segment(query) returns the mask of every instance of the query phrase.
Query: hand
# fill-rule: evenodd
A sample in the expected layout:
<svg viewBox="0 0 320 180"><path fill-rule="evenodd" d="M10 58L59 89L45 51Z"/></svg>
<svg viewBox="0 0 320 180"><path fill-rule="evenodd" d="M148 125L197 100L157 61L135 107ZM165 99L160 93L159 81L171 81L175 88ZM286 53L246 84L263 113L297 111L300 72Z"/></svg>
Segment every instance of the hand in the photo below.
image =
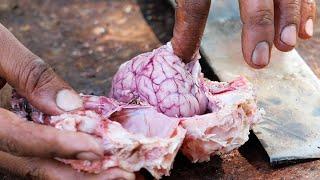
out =
<svg viewBox="0 0 320 180"><path fill-rule="evenodd" d="M45 179L52 180L50 179L58 180L62 180L66 179L71 180L85 179L90 180L101 179L106 180L123 179L130 180L135 179L134 174L125 171L117 168L112 168L105 171L99 174L89 174L77 171L71 168L71 166L63 164L57 161L53 160L36 158L18 157L8 154L9 153L0 152L0 167L5 167L9 173L14 173L21 176L27 179Z"/></svg>
<svg viewBox="0 0 320 180"><path fill-rule="evenodd" d="M14 114L4 109L0 109L0 151L2 156L7 157L7 162L0 157L0 166L2 169L11 170L15 173L20 173L20 171L26 170L29 164L41 170L40 172L46 175L55 168L61 169L54 160L44 160L56 157L65 158L89 160L99 160L103 155L103 148L97 140L91 136L80 132L73 132L61 131L52 127L45 126L22 120ZM38 109L47 114L54 115L73 110L83 107L81 99L75 91L66 83L56 75L52 69L39 58L22 45L7 29L0 24L0 89L7 83L14 87L20 94L27 98L30 103ZM33 158L18 158L11 155L22 156L27 156ZM76 172L69 169L62 172L66 172L76 174ZM44 164L41 167L37 164ZM3 152L5 152L12 154L10 155Z"/></svg>
<svg viewBox="0 0 320 180"><path fill-rule="evenodd" d="M316 14L316 5L314 0L239 0L241 18L243 23L242 42L242 47L244 58L248 64L255 68L262 68L269 64L271 48L272 48L273 44L281 51L287 52L291 50L295 47L297 40L297 36L303 39L309 39L313 34L313 26Z"/></svg>
<svg viewBox="0 0 320 180"><path fill-rule="evenodd" d="M40 59L23 46L11 33L0 24L0 68L1 86L7 82L12 86L22 95L28 99L35 107L48 114L58 114L82 107L82 101L75 91L55 74L51 68ZM14 114L4 109L0 109L0 151L4 151L18 155L26 156L45 157L81 158L98 159L103 156L103 149L99 144L96 139L86 134L70 132L63 132L51 127L44 126L21 120Z"/></svg>

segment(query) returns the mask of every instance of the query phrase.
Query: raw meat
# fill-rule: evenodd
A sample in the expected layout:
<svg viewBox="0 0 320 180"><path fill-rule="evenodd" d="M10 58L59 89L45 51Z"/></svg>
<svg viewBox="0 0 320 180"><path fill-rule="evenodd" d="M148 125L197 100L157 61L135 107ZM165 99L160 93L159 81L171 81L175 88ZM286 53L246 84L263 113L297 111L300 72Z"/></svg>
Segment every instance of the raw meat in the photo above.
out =
<svg viewBox="0 0 320 180"><path fill-rule="evenodd" d="M261 113L257 107L253 87L248 81L241 77L230 83L213 82L204 78L198 61L199 55L190 63L184 64L180 58L175 55L170 42L165 45L153 51L138 56L120 66L119 70L114 77L110 96L122 102L129 102L136 99L144 101L157 108L158 111L172 117L185 117L181 124L187 131L187 135L182 148L183 153L189 157L193 162L209 160L211 155L227 152L238 147L247 141L250 127L261 118Z"/></svg>
<svg viewBox="0 0 320 180"><path fill-rule="evenodd" d="M58 159L65 163L70 164L76 169L92 173L98 173L106 169L113 167L120 167L130 172L138 171L142 168L146 169L157 179L164 175L168 175L175 157L182 143L185 136L186 130L179 126L179 119L171 118L157 112L153 107L145 105L127 104L119 103L111 99L105 97L89 96L83 96L84 104L85 109L57 116L51 116L45 115L35 109L27 103L25 99L18 97L15 93L12 103L12 107L14 112L26 119L31 117L34 122L52 126L62 130L85 132L94 136L103 144L105 152L104 160L94 162L79 160L68 160Z"/></svg>
<svg viewBox="0 0 320 180"><path fill-rule="evenodd" d="M182 147L182 151L188 158L194 162L201 162L210 160L210 156L217 154L225 153L239 147L248 140L249 131L252 125L260 120L261 116L261 112L257 107L252 86L245 79L241 77L230 83L226 83L214 82L206 80L203 80L206 94L209 100L208 107L209 113L202 115L197 115L193 117L182 120L181 125L188 131Z"/></svg>
<svg viewBox="0 0 320 180"><path fill-rule="evenodd" d="M144 167L152 173L154 177L159 178L163 175L168 175L176 154L182 143L182 151L192 162L200 162L209 160L212 155L229 152L247 142L250 128L261 119L261 112L257 106L253 87L245 78L240 77L232 82L214 82L203 78L198 60L199 56L190 63L184 64L179 57L174 54L170 43L151 52L140 55L122 65L113 80L112 89L110 95L117 100L105 97L89 96L82 95L84 102L84 109L71 113L58 116L47 116L36 110L29 105L22 99L13 99L13 111L24 118L30 118L35 122L53 126L62 130L79 131L90 134L101 140L105 148L105 157L103 161L94 162L75 160L60 160L66 163L70 164L76 169L97 173L108 168L118 166L130 171L137 171Z"/></svg>

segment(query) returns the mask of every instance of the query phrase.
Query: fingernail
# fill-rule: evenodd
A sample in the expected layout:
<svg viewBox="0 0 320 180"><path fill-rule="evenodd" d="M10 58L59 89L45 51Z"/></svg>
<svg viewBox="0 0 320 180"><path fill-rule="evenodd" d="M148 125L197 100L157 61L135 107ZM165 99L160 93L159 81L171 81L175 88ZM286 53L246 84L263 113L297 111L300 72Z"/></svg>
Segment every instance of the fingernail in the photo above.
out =
<svg viewBox="0 0 320 180"><path fill-rule="evenodd" d="M66 89L59 91L57 95L56 100L57 106L61 109L65 111L71 111L82 107L83 103L82 100L79 95L72 91L67 89Z"/></svg>
<svg viewBox="0 0 320 180"><path fill-rule="evenodd" d="M313 36L313 21L314 20L311 19L307 20L305 27L305 31L310 37Z"/></svg>
<svg viewBox="0 0 320 180"><path fill-rule="evenodd" d="M256 45L256 46L252 56L252 63L258 66L264 66L268 65L269 61L269 44L266 42L261 42Z"/></svg>
<svg viewBox="0 0 320 180"><path fill-rule="evenodd" d="M76 157L77 159L82 160L91 160L89 161L100 160L101 158L101 157L91 152L80 152L82 153L78 153Z"/></svg>
<svg viewBox="0 0 320 180"><path fill-rule="evenodd" d="M295 46L297 39L297 30L295 25L290 25L286 27L285 27L282 32L281 35L281 41L290 46Z"/></svg>

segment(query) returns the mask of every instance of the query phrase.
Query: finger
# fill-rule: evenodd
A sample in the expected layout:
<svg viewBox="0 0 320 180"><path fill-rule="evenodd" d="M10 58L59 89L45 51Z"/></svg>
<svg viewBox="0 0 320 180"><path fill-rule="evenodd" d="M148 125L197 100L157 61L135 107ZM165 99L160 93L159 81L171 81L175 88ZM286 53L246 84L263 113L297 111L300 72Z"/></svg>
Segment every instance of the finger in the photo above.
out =
<svg viewBox="0 0 320 180"><path fill-rule="evenodd" d="M64 131L61 131L52 127L48 126L39 125L29 121L24 121L20 119L14 114L6 110L0 108L0 150L21 156L50 157L56 157L78 159L96 160L101 158L103 155L103 149L97 140L87 134Z"/></svg>
<svg viewBox="0 0 320 180"><path fill-rule="evenodd" d="M74 92L70 86L57 76L51 68L38 57L31 52L26 48L4 27L0 23L0 76L5 79L12 86L16 89L18 93L27 98L31 104L44 113L53 115L62 113L64 111L70 111L82 107L82 102L79 96Z"/></svg>
<svg viewBox="0 0 320 180"><path fill-rule="evenodd" d="M180 57L185 63L187 63L193 60L197 54L199 50L201 41L205 27L211 3L211 0L176 0L177 6L176 5L175 22L172 43L173 48L176 55Z"/></svg>
<svg viewBox="0 0 320 180"><path fill-rule="evenodd" d="M292 50L295 46L296 45L299 28L300 20L300 14L301 0L275 0L275 17L277 17L275 20L275 39L274 43L278 50L286 52Z"/></svg>
<svg viewBox="0 0 320 180"><path fill-rule="evenodd" d="M5 79L1 78L0 79L0 89L2 89L5 85L6 83Z"/></svg>
<svg viewBox="0 0 320 180"><path fill-rule="evenodd" d="M299 37L303 39L307 39L312 37L313 35L313 30L314 22L316 18L316 2L313 0L302 0L301 7L301 18L299 32Z"/></svg>
<svg viewBox="0 0 320 180"><path fill-rule="evenodd" d="M125 171L117 168L113 168L103 172L103 173L97 175L95 174L89 174L77 171L73 169L68 165L66 165L54 160L36 158L32 158L18 157L2 152L0 152L0 167L1 167L11 173L30 179L62 179L60 180L66 179L70 180L77 179L86 179L90 180L97 179L124 179L131 180L135 179L134 174Z"/></svg>
<svg viewBox="0 0 320 180"><path fill-rule="evenodd" d="M270 54L273 43L274 37L274 11L273 0L239 0L241 19L243 23L242 38L242 49L244 58L249 65L255 68L260 68L264 67L269 64Z"/></svg>

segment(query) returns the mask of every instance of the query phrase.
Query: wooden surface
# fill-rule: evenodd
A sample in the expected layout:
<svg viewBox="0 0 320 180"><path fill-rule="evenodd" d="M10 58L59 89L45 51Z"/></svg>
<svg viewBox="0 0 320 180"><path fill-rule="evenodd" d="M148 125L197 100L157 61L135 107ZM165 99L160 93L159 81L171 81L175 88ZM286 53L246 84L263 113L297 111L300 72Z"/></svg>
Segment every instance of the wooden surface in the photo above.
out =
<svg viewBox="0 0 320 180"><path fill-rule="evenodd" d="M110 86L110 79L121 63L142 52L153 49L160 44L152 31L150 26L163 43L170 38L171 34L168 27L172 26L173 12L169 5L159 1L147 1L114 0L75 0L71 1L57 0L44 0L40 1L30 0L5 0L0 3L0 21L14 33L24 44L54 67L56 71L60 75L74 87L81 92L97 94L106 94ZM172 176L166 179L287 179L317 179L320 175L320 161L314 161L281 168L273 168L269 166L266 154L256 138L252 135L249 142L239 149L229 154L220 157L216 156L209 163L192 164L179 154L172 171ZM318 72L319 57L320 48L314 45L319 42L319 24L317 28L316 38L299 47L299 51L311 66L314 71ZM15 179L17 178L4 172L1 179ZM144 17L140 12L139 4L143 10ZM210 69L205 69L207 75L211 73ZM150 27L146 24L145 19L149 22ZM6 5L1 4L6 1ZM315 53L310 56L310 52Z"/></svg>

